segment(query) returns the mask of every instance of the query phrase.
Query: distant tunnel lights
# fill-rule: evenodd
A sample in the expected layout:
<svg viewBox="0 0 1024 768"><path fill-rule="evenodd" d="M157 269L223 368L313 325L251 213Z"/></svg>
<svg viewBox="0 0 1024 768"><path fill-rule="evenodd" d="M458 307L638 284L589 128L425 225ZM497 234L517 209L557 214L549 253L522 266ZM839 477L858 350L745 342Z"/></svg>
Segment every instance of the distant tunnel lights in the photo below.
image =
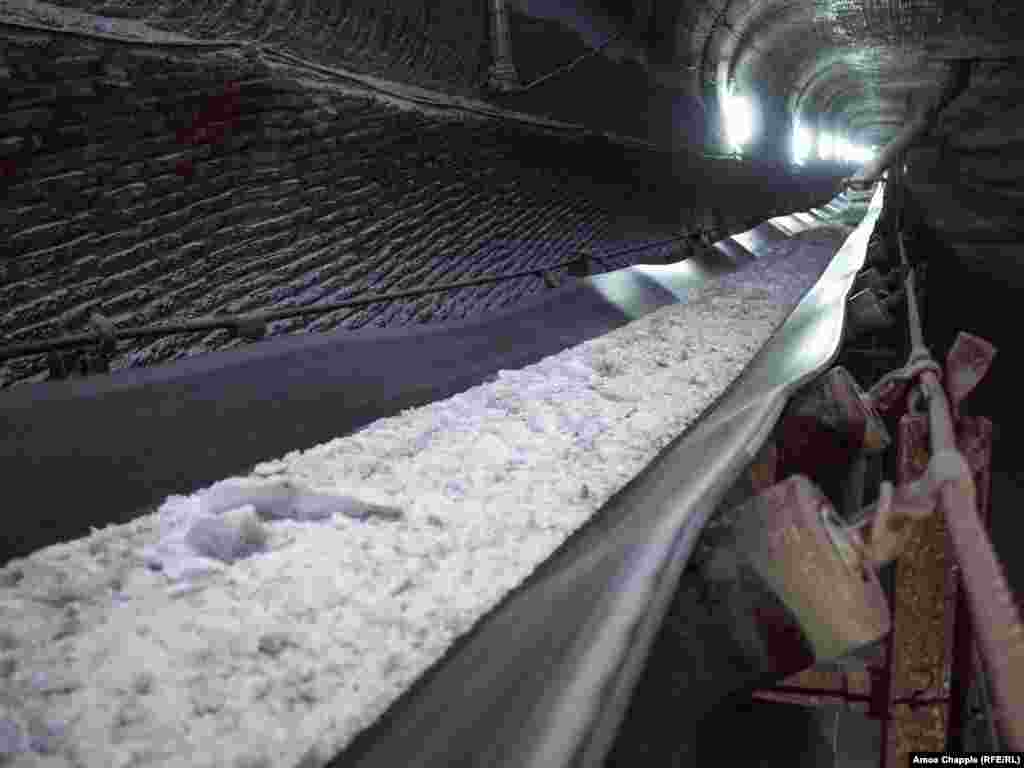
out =
<svg viewBox="0 0 1024 768"><path fill-rule="evenodd" d="M831 160L834 156L834 139L830 134L822 133L819 138L818 145L818 152L820 160Z"/></svg>
<svg viewBox="0 0 1024 768"><path fill-rule="evenodd" d="M754 130L754 120L752 108L748 99L731 92L724 99L724 112L726 133L730 148L737 152L752 139Z"/></svg>
<svg viewBox="0 0 1024 768"><path fill-rule="evenodd" d="M801 165L811 156L814 150L815 140L814 133L805 127L797 123L794 129L793 140L793 157L796 164Z"/></svg>
<svg viewBox="0 0 1024 768"><path fill-rule="evenodd" d="M825 161L830 161L847 165L865 165L877 152L877 147L866 147L849 142L845 137L824 133L820 134L816 140L813 132L797 124L794 130L793 141L793 150L795 163L801 164L813 154L816 146L818 159Z"/></svg>
<svg viewBox="0 0 1024 768"><path fill-rule="evenodd" d="M874 153L873 148L868 148L850 143L844 139L840 139L837 143L836 152L836 158L840 163L855 165L864 165L873 157Z"/></svg>

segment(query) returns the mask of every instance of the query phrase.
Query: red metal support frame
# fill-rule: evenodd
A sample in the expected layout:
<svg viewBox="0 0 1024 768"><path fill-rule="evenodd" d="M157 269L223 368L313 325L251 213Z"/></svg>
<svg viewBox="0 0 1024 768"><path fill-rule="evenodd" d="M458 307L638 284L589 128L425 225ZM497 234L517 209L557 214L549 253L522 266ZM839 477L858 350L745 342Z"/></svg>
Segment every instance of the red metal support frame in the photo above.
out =
<svg viewBox="0 0 1024 768"><path fill-rule="evenodd" d="M869 702L869 715L881 720L883 748L879 765L887 767L889 722L893 704L919 705L949 702L946 745L956 750L960 744L963 698L973 673L974 635L986 674L991 681L994 716L1007 750L1024 751L1024 625L986 531L989 509L992 424L986 419L962 415L960 405L989 369L996 350L987 341L961 332L941 369L924 346L914 273L909 271L906 290L912 350L907 366L883 378L871 391L872 404L881 412L899 409L906 402L907 414L900 418L898 488L884 487L879 502L866 512L875 519L864 552L873 553L875 567L890 561L890 549L898 553L905 521L942 511L959 572L952 632L951 696L922 696L928 691L897 700L891 695L895 625L894 618L886 638L884 663L871 668L871 692L869 696L828 689L781 686L769 691ZM901 232L898 240L904 267L909 267ZM922 399L927 404L925 413L913 412ZM939 378L945 376L949 398Z"/></svg>
<svg viewBox="0 0 1024 768"><path fill-rule="evenodd" d="M951 660L949 691L950 705L947 715L946 742L946 751L963 751L963 728L966 718L964 706L975 676L974 643L970 609L964 589L960 581L959 568L954 563L953 570L954 583ZM973 472L978 499L978 510L981 521L987 530L990 524L990 503L992 424L987 418L963 419L959 437L964 454Z"/></svg>
<svg viewBox="0 0 1024 768"><path fill-rule="evenodd" d="M885 639L885 648L884 663L880 668L874 667L869 668L871 684L871 703L868 716L880 720L880 745L879 768L887 768L889 751L889 735L891 718L893 672L895 649L896 616L894 607L890 599L890 631Z"/></svg>
<svg viewBox="0 0 1024 768"><path fill-rule="evenodd" d="M848 690L786 685L778 685L767 689L755 691L755 695L759 696L763 694L795 694L799 696L817 696L840 699L846 702L856 702L870 704L873 695L852 693Z"/></svg>
<svg viewBox="0 0 1024 768"><path fill-rule="evenodd" d="M959 463L960 467L955 476L949 476L939 489L938 507L943 514L957 560L984 666L991 680L995 719L1008 749L1024 752L1024 627L1004 573L980 518L978 490L970 467L958 448L953 416L959 416L959 404L974 387L990 366L994 348L983 340L960 333L947 358L946 377L951 387L952 405L934 370L925 370L920 374L919 385L928 403L932 464L941 458L951 465ZM912 344L911 361L929 354L924 346L916 295L915 274L911 271L907 279L907 294ZM902 262L908 265L903 234L898 234Z"/></svg>

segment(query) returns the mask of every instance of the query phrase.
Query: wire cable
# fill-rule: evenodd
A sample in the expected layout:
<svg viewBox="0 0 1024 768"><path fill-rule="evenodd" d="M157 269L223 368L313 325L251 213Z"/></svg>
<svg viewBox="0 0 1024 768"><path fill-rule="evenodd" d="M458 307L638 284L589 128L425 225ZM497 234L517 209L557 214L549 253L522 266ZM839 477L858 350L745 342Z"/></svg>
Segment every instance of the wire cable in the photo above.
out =
<svg viewBox="0 0 1024 768"><path fill-rule="evenodd" d="M546 273L580 264L590 258L601 262L624 254L657 247L689 238L693 233L685 233L669 239L608 254L594 254L584 247L576 257L552 265L537 267L501 275L480 277L417 289L379 294L336 302L260 312L207 318L148 326L123 328L110 331L101 339L117 338L161 337L166 335L228 329L251 338L259 338L263 334L254 332L253 326L291 317L329 313L333 311L431 294L462 288L489 284L526 277L542 277ZM0 360L95 344L100 338L96 332L74 334L38 342L27 342L0 347Z"/></svg>
<svg viewBox="0 0 1024 768"><path fill-rule="evenodd" d="M509 95L514 95L528 91L541 84L551 79L568 72L583 61L594 56L599 53L612 43L621 39L625 35L621 32L610 37L599 46L578 56L567 64L544 75L537 78L525 85L517 88L509 92Z"/></svg>

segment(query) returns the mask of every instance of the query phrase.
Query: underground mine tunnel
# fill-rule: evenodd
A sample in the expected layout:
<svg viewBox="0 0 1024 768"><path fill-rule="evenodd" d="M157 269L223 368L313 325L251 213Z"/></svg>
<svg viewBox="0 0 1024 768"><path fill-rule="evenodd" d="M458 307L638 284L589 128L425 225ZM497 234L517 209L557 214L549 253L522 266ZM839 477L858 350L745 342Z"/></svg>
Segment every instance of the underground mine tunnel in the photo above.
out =
<svg viewBox="0 0 1024 768"><path fill-rule="evenodd" d="M6 0L0 6L0 478L0 765L391 768L742 765L906 765L912 752L1005 754L1024 749L1020 542L1014 311L1020 288L1024 5L994 0L221 0Z"/></svg>

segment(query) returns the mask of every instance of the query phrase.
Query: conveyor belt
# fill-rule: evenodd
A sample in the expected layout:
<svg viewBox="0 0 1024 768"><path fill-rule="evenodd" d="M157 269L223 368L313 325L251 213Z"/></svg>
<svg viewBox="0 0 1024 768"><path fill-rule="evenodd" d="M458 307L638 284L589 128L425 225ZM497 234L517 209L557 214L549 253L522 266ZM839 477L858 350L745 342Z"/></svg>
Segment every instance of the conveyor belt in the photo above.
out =
<svg viewBox="0 0 1024 768"><path fill-rule="evenodd" d="M519 367L622 325L663 305L684 300L688 289L818 223L797 216L780 219L718 245L713 257L664 268L639 266L571 284L500 316L428 329L297 337L165 367L12 391L0 398L5 470L22 498L35 497L39 509L53 510L49 528L14 543L22 552L77 535L83 527L118 521L109 500L149 497L141 503L230 474L260 459L344 433L384 415L461 390L500 369ZM336 765L391 766L514 765L518 766L597 765L602 761L683 564L707 516L774 423L789 391L829 363L840 342L845 296L860 265L881 199L879 195L862 225L841 250L814 289L716 407L609 502L594 519L464 638L336 761ZM834 248L835 240L793 240L792 248ZM415 384L397 376L397 366L417 372ZM103 507L89 503L88 489L102 490ZM239 452L238 433L253 438Z"/></svg>
<svg viewBox="0 0 1024 768"><path fill-rule="evenodd" d="M0 550L0 563L48 545L88 534L90 527L130 521L171 494L206 486L227 476L244 472L260 461L348 434L380 418L460 392L502 369L517 369L616 328L680 298L691 287L747 261L757 250L821 223L811 217L783 216L667 270L631 268L572 282L504 311L476 319L409 328L342 331L275 338L246 347L148 368L123 370L110 375L16 387L0 392L0 462L10 498L33 499L34 515L23 527L11 529Z"/></svg>
<svg viewBox="0 0 1024 768"><path fill-rule="evenodd" d="M556 766L600 766L609 749L654 636L663 619L680 574L702 528L723 495L763 443L781 413L790 393L832 363L842 340L846 296L865 258L868 240L883 205L881 187L861 224L844 244L818 282L730 390L694 428L675 441L600 511L595 519L533 575L526 585L479 625L455 650L331 765L335 768L482 766L549 768ZM780 229L763 226L738 238L754 252L768 244ZM677 289L672 271L636 266L629 271L648 277L669 290ZM799 228L802 219L790 217L776 224Z"/></svg>

